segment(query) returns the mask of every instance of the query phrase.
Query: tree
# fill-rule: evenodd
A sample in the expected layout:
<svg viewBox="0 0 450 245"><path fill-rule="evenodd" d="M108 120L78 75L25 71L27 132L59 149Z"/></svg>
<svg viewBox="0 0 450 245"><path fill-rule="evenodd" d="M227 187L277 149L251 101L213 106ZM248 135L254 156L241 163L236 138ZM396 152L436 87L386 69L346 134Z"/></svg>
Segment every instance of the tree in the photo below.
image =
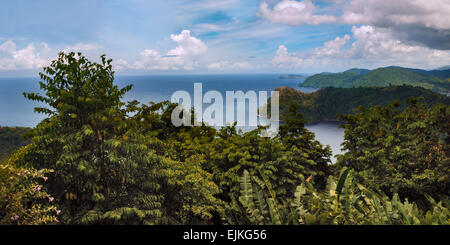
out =
<svg viewBox="0 0 450 245"><path fill-rule="evenodd" d="M299 108L298 104L290 103L289 110L284 119L285 123L279 127L278 137L286 147L286 151L288 152L289 162L292 166L296 166L303 175L312 177L312 183L316 183L316 185L319 189L323 189L325 187L327 178L330 173L328 164L330 163L331 150L329 146L323 146L315 139L315 135L307 129L305 127L305 121L302 114L299 112Z"/></svg>
<svg viewBox="0 0 450 245"><path fill-rule="evenodd" d="M33 93L23 93L27 98L46 103L51 108L34 108L38 112L49 114L49 118L43 120L34 130L29 150L17 163L39 169L50 168L55 170L46 184L50 193L54 196L61 210L61 221L65 223L86 224L100 223L147 224L203 222L210 218L209 212L215 200L211 194L216 188L201 171L195 164L176 162L159 155L155 148L157 139L152 133L142 134L137 129L138 122L130 115L146 107L140 109L135 101L126 104L121 101L126 92L131 89L131 85L119 89L114 83L114 74L112 70L111 61L102 56L101 63L92 63L79 53L60 53L57 60L52 61L51 66L43 68L45 73L40 73L41 79L40 86L45 92L45 96ZM201 193L197 194L198 199L191 201L187 197L176 199L178 201L167 206L164 199L172 195L179 196L178 192L188 196L199 190L199 186L204 186ZM190 181L186 179L191 175L199 172L203 174L201 178Z"/></svg>
<svg viewBox="0 0 450 245"><path fill-rule="evenodd" d="M337 167L349 167L357 171L356 177L363 183L374 189L379 189L392 196L394 192L399 194L401 198L407 198L416 201L426 202L425 194L439 199L441 195L448 195L450 184L450 171L449 150L450 130L448 122L450 111L450 106L438 104L429 109L426 104L417 99L410 99L408 107L404 110L398 110L399 104L394 102L385 107L376 106L368 109L361 107L358 113L351 115L340 115L345 122L345 140L343 144L346 151L338 160Z"/></svg>

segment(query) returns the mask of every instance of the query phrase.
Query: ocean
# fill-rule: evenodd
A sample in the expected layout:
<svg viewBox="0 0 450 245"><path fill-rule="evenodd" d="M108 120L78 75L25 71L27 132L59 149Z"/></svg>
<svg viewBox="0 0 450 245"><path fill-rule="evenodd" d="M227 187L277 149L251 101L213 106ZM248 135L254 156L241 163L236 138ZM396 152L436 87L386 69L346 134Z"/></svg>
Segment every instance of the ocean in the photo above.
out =
<svg viewBox="0 0 450 245"><path fill-rule="evenodd" d="M259 91L267 91L270 97L270 91L274 91L276 87L286 86L298 89L304 92L312 92L316 89L308 88L299 88L298 84L304 81L301 79L283 79L279 77L283 74L232 74L234 75L157 75L135 76L116 76L115 80L116 84L120 87L130 84L134 85L131 91L125 95L124 101L138 100L140 103L158 102L171 99L172 94L176 91L183 90L188 92L193 99L194 83L202 83L203 95L208 91L215 90L221 93L225 99L225 91L243 91L244 93L250 90ZM27 100L22 94L24 92L40 92L38 82L40 78L0 78L0 126L19 126L32 127L38 124L46 115L34 113L33 107L44 106L37 102ZM343 140L343 130L338 128L336 123L320 123L315 125L308 125L307 127L316 134L316 137L321 143L330 145L334 154L332 155L341 153L340 146ZM252 129L252 127L241 127L244 131ZM203 109L209 105L204 104ZM249 107L248 102L245 107Z"/></svg>

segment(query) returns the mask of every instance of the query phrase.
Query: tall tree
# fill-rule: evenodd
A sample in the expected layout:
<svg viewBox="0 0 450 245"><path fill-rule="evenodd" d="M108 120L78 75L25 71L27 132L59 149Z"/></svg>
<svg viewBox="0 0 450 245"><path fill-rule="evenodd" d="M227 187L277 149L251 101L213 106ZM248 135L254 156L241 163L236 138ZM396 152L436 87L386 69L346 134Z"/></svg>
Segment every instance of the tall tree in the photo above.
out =
<svg viewBox="0 0 450 245"><path fill-rule="evenodd" d="M197 223L210 218L209 212L214 201L213 193L218 191L216 186L208 180L208 175L204 174L200 178L189 181L186 176L198 174L202 171L195 163L176 162L159 155L155 146L155 136L151 134L143 134L137 131L135 118L127 116L136 112L138 108L135 101L126 104L121 101L126 92L131 89L131 85L119 89L114 83L114 73L112 69L111 61L102 56L101 63L92 63L79 53L60 54L41 74L41 87L45 92L45 96L34 93L23 93L29 99L39 101L47 104L50 108L34 108L38 112L49 114L49 118L43 120L35 129L29 151L18 162L38 169L45 168L54 169L54 173L50 176L46 186L51 194L55 197L61 210L61 221L65 223L115 223L138 224L181 223ZM196 201L181 198L179 193L189 196L199 190ZM166 205L165 198L171 196L179 197L176 202Z"/></svg>

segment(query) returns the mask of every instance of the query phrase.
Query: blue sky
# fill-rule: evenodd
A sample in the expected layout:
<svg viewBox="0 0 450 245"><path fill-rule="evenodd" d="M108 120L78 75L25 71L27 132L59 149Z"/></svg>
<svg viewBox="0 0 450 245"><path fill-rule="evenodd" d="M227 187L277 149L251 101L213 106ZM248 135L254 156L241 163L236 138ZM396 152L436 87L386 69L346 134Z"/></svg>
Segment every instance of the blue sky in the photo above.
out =
<svg viewBox="0 0 450 245"><path fill-rule="evenodd" d="M112 0L84 0L72 1L50 0L17 0L13 1L2 1L0 12L0 76L21 76L34 75L60 52L79 51L95 61L102 53L114 59L115 70L123 74L224 73L311 73L325 71L342 71L351 67L372 68L381 66L396 65L429 69L450 64L450 2L443 0L386 1L376 0L329 0L325 1L293 0L198 0L194 1L182 0L130 0L126 1Z"/></svg>

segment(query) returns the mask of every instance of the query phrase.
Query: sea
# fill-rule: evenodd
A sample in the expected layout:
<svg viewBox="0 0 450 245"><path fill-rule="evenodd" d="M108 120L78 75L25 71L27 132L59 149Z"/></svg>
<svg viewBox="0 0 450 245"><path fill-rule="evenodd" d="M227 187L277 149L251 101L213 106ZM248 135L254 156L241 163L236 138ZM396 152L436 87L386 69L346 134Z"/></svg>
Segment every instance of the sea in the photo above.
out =
<svg viewBox="0 0 450 245"><path fill-rule="evenodd" d="M268 95L278 87L283 86L288 86L307 93L317 91L313 88L306 88L297 86L305 80L301 78L290 79L282 78L283 74L237 74L215 75L156 75L134 76L115 76L115 82L120 88L130 84L134 84L132 90L126 94L123 100L126 101L137 100L142 103L159 102L166 100L170 100L174 92L182 90L188 92L194 101L194 83L201 83L203 95L208 91L216 90L223 95L225 105L225 91L241 91L246 92L252 90L258 94L259 91L267 91ZM46 106L38 102L28 100L21 94L24 92L31 92L42 93L39 87L39 78L0 78L0 126L14 126L33 127L46 117L45 115L34 113L34 107L39 106ZM330 145L333 153L332 162L336 160L334 155L342 153L341 148L344 132L339 128L337 123L326 122L306 126L309 130L315 133L316 139L325 145ZM255 127L239 127L244 131L253 129ZM246 105L246 112L248 112L249 105L247 100ZM202 108L209 107L205 103Z"/></svg>

